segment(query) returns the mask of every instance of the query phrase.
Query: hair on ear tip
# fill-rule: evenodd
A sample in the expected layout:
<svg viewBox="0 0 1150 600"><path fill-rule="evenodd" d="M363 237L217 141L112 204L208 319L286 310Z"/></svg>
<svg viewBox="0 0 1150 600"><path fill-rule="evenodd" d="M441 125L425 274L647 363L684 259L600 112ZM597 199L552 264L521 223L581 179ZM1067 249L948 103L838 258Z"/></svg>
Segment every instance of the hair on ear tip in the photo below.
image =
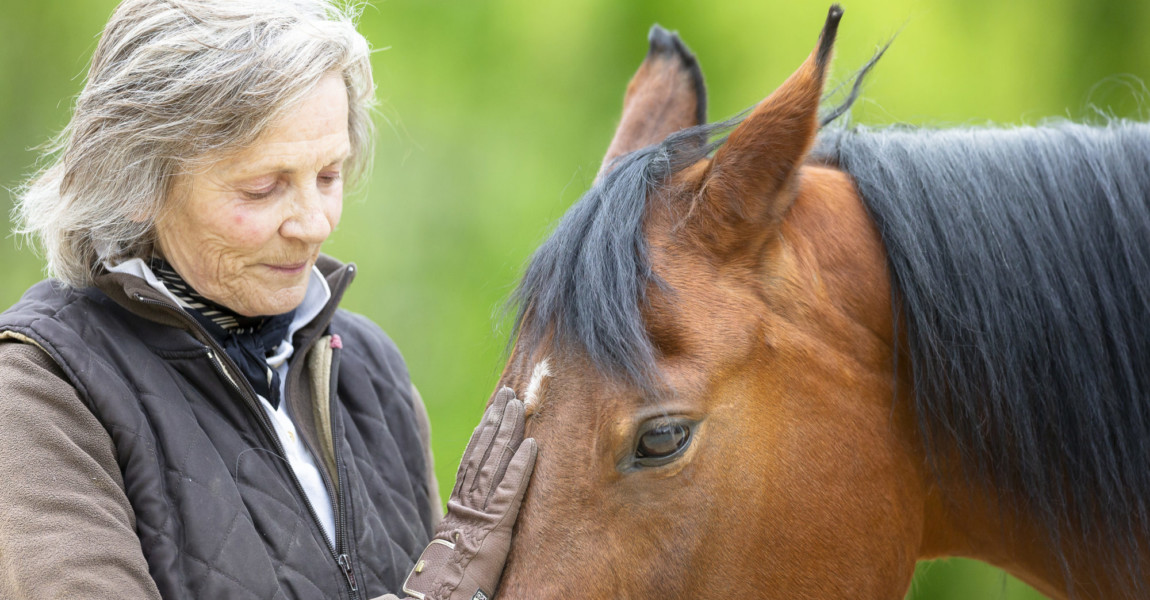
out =
<svg viewBox="0 0 1150 600"><path fill-rule="evenodd" d="M841 6L837 3L831 5L820 37L816 60L818 67L824 69L827 62L837 34L837 29L844 12Z"/></svg>

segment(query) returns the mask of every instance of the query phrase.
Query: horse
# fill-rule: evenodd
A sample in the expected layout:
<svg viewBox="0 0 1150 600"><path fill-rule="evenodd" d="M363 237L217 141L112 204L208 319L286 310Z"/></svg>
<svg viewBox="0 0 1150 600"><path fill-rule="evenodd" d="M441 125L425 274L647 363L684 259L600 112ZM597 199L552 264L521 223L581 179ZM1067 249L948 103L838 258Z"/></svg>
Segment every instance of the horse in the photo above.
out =
<svg viewBox="0 0 1150 600"><path fill-rule="evenodd" d="M497 385L514 388L527 405L526 434L539 443L538 462L519 517L497 598L673 598L902 599L919 560L961 555L999 566L1052 598L1147 598L1150 524L1150 125L1114 119L1092 125L1058 122L1020 128L867 128L834 121L846 108L825 106L823 85L843 10L832 5L813 52L779 88L744 114L724 123L706 123L706 93L697 59L677 36L653 27L648 53L626 90L621 120L595 181L532 256L514 297L519 307L507 362Z"/></svg>

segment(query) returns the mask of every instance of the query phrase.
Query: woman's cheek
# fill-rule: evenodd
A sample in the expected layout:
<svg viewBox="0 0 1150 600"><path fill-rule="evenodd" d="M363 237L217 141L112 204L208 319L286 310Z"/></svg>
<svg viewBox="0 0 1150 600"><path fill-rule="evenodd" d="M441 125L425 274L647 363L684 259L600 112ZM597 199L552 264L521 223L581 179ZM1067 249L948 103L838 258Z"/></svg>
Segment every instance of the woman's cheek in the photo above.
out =
<svg viewBox="0 0 1150 600"><path fill-rule="evenodd" d="M237 246L246 247L257 247L265 243L273 237L278 229L281 221L276 210L268 210L264 207L252 207L240 206L233 211L229 218L228 226L229 236Z"/></svg>

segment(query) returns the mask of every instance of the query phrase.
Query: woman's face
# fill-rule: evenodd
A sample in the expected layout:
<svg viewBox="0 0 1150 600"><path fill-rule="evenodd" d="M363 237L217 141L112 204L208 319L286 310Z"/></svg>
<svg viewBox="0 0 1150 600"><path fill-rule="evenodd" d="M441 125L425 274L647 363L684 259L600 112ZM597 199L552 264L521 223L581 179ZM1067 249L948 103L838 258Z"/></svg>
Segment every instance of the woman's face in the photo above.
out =
<svg viewBox="0 0 1150 600"><path fill-rule="evenodd" d="M156 225L159 252L198 293L244 316L276 315L295 309L304 298L312 267L324 242L339 222L342 206L342 168L350 150L346 85L337 73L324 77L300 104L276 122L248 149L227 157L207 169L184 177L177 183L175 204L161 216Z"/></svg>

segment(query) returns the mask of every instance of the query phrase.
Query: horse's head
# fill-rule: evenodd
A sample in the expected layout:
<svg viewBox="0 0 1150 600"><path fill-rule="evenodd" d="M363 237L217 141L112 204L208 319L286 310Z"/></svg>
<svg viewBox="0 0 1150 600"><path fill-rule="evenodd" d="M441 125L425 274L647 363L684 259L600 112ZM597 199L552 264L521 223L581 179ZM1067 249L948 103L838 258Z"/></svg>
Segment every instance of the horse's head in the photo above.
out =
<svg viewBox="0 0 1150 600"><path fill-rule="evenodd" d="M923 503L919 469L905 440L912 427L891 410L893 365L890 291L879 240L845 174L806 161L817 132L824 77L841 10L833 6L816 48L798 70L735 127L723 144L709 142L703 83L697 64L678 38L655 27L649 53L626 91L623 117L595 184L535 256L521 286L518 338L500 384L515 388L529 406L527 434L539 440L539 460L522 512L499 598L898 597L905 589L919 554Z"/></svg>

